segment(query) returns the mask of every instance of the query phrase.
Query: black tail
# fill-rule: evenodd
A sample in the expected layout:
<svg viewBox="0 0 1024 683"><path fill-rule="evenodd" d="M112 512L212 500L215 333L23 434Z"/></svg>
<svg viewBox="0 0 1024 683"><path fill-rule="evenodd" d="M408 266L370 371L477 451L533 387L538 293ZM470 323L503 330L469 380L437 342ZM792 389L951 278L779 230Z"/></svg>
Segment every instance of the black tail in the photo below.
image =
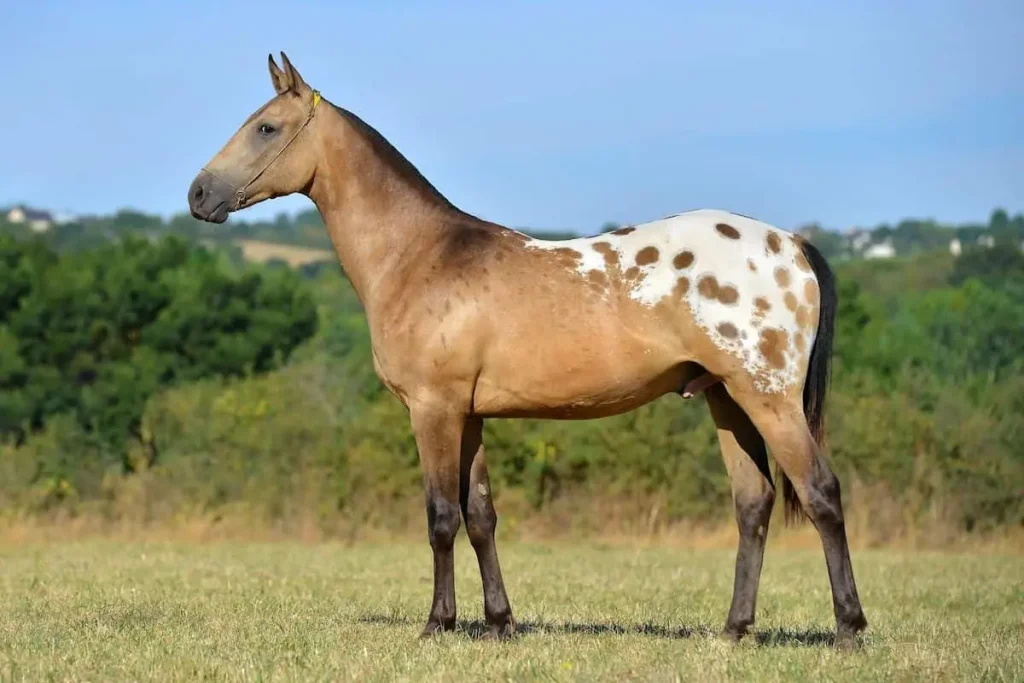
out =
<svg viewBox="0 0 1024 683"><path fill-rule="evenodd" d="M837 298L834 274L823 255L809 241L801 240L803 254L807 259L817 280L820 294L819 323L815 340L811 349L803 393L803 406L809 429L820 449L825 449L824 416L825 403L830 380L831 361ZM802 508L792 483L779 468L777 474L781 482L787 523L800 520L802 516Z"/></svg>

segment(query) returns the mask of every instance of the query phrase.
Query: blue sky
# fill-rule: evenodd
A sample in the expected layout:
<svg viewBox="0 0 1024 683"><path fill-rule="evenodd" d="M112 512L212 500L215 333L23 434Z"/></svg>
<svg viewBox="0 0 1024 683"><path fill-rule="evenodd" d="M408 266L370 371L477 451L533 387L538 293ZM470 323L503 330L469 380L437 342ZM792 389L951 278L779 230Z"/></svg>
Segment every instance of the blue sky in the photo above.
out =
<svg viewBox="0 0 1024 683"><path fill-rule="evenodd" d="M0 42L7 62L0 97L5 123L0 168L0 205L19 201L72 212L109 212L126 206L167 215L186 210L186 188L196 172L245 118L272 95L265 64L267 52L285 50L308 82L379 129L458 206L488 219L514 226L593 231L606 221L638 222L697 207L729 208L789 228L812 220L837 229L915 216L950 221L985 219L994 206L1024 211L1024 3L1019 0L803 2L515 2L295 2L194 2L30 2L1 1ZM310 206L298 196L263 204L239 215L254 219Z"/></svg>

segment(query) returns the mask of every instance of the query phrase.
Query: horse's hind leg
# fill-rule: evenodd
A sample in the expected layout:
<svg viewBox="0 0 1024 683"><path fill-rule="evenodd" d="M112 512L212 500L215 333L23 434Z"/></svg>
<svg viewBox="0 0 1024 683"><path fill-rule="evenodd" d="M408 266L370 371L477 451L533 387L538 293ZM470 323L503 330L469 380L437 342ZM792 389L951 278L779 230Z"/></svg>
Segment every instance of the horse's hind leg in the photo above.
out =
<svg viewBox="0 0 1024 683"><path fill-rule="evenodd" d="M757 596L767 533L775 497L764 440L745 413L728 394L722 384L709 387L706 394L711 413L716 425L723 456L731 481L734 506L739 532L739 542L736 560L732 603L722 634L727 638L738 641L754 623Z"/></svg>
<svg viewBox="0 0 1024 683"><path fill-rule="evenodd" d="M855 583L845 527L839 481L820 454L819 449L807 425L802 406L795 400L783 400L767 406L756 399L748 402L740 398L743 405L762 406L748 412L765 439L773 457L791 482L803 509L818 531L822 542L830 581L837 624L836 646L849 647L855 645L855 635L867 626Z"/></svg>
<svg viewBox="0 0 1024 683"><path fill-rule="evenodd" d="M515 630L515 624L503 582L494 539L497 516L494 508L482 441L482 419L470 416L467 421L463 433L460 484L460 501L468 535L477 556L483 585L485 618L489 628L488 637L501 638L511 636Z"/></svg>

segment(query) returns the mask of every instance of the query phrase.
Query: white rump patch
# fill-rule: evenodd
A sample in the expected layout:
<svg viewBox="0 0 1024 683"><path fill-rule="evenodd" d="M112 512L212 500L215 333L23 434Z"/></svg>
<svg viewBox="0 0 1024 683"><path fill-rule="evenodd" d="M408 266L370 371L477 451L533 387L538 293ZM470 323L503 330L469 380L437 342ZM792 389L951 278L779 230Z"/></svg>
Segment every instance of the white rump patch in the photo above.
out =
<svg viewBox="0 0 1024 683"><path fill-rule="evenodd" d="M526 247L536 249L571 249L579 254L578 273L585 277L593 269L608 274L604 253L593 248L596 243L606 242L618 257L620 274L636 266L639 276L626 293L639 304L650 307L672 295L680 277L687 277L689 286L684 296L695 321L718 347L740 359L762 392L781 392L801 379L815 336L813 331L803 332L797 322L797 313L786 306L785 293L791 292L807 314L816 313L818 302L805 299L805 282L816 279L811 271L801 269L797 262L800 252L790 233L757 220L724 211L698 210L635 226L626 234L606 233L589 237L555 241L527 238ZM774 367L760 351L761 332L769 328L785 334L785 343L780 350L783 367ZM643 266L636 263L637 255L648 246L658 249L658 260ZM693 254L692 262L678 269L674 259L685 250ZM713 277L719 296L709 297L702 293L716 288L700 285L702 278ZM777 268L784 268L789 277L787 287L776 282ZM759 298L768 304L767 310L760 310L755 303ZM774 252L769 244L769 233L778 237L770 243L779 249ZM720 327L728 332L736 331L734 337L721 334ZM816 316L811 322L811 331L817 328ZM802 351L797 345L797 337L802 337Z"/></svg>

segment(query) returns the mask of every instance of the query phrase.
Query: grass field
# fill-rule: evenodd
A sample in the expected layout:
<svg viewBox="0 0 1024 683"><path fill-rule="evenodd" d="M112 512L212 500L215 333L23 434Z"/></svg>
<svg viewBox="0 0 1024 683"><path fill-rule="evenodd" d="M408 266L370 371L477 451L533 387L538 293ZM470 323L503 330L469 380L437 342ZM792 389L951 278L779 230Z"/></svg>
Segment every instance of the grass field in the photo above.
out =
<svg viewBox="0 0 1024 683"><path fill-rule="evenodd" d="M1020 557L859 551L853 557L869 627L860 651L845 654L829 647L834 622L821 552L768 549L759 603L756 638L734 647L715 638L729 604L733 553L615 545L505 543L501 550L509 592L523 634L511 642L495 643L476 639L482 616L479 574L464 536L457 546L457 589L463 630L431 641L416 640L429 608L431 565L428 544L150 543L91 540L0 547L0 680L239 680L855 680L1024 680L1024 562Z"/></svg>

